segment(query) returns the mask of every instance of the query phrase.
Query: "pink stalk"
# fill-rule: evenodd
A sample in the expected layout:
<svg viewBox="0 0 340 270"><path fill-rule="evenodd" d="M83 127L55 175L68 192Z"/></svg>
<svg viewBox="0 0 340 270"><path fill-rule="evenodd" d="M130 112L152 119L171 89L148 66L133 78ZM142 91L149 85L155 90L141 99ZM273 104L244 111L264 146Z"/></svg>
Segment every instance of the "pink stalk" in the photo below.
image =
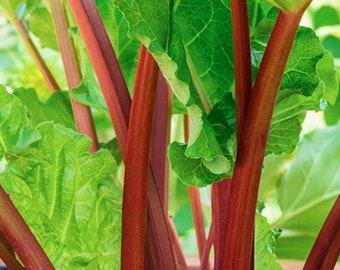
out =
<svg viewBox="0 0 340 270"><path fill-rule="evenodd" d="M208 236L201 259L201 263L200 270L205 270L210 268L210 254L212 246L214 242L214 223L212 222L209 232Z"/></svg>
<svg viewBox="0 0 340 270"><path fill-rule="evenodd" d="M151 143L152 123L153 110L157 86L158 67L153 57L149 54L144 46L142 46L137 71L133 98L132 103L125 164L124 189L123 199L122 236L122 270L135 269L145 269L146 222L147 204L147 191L149 172L149 159Z"/></svg>
<svg viewBox="0 0 340 270"><path fill-rule="evenodd" d="M45 62L42 58L40 54L29 35L29 34L22 21L20 20L16 20L11 22L13 23L19 34L23 40L26 47L30 53L38 67L44 78L50 90L54 92L60 90L59 86L58 85L50 71Z"/></svg>
<svg viewBox="0 0 340 270"><path fill-rule="evenodd" d="M176 232L176 228L174 223L172 217L169 216L168 218L170 227L170 229L173 233L169 235L171 235L173 246L174 252L176 256L176 269L181 270L188 270L188 267L186 262L185 257L183 253L179 239ZM162 268L165 269L169 269L167 268Z"/></svg>
<svg viewBox="0 0 340 270"><path fill-rule="evenodd" d="M151 155L151 163L153 170L154 176L157 184L161 199L162 204L164 207L164 212L167 213L168 211L168 196L169 168L169 164L167 156L167 148L169 144L170 140L170 122L172 106L172 94L161 72L159 72L158 78L157 89L154 113L153 118L152 140Z"/></svg>
<svg viewBox="0 0 340 270"><path fill-rule="evenodd" d="M92 141L90 149L90 152L94 152L99 149L99 145L91 113L90 108L85 105L78 102L73 99L71 93L73 88L77 87L81 84L82 76L80 70L76 53L72 39L68 32L69 26L62 0L50 0L50 5L57 36L58 43L62 58L67 80L70 94L70 98L74 116L78 132L86 135L90 137Z"/></svg>
<svg viewBox="0 0 340 270"><path fill-rule="evenodd" d="M68 0L87 49L101 88L104 98L106 102L111 120L114 125L118 143L124 157L127 144L128 125L131 105L131 101L127 87L118 62L110 41L103 24L96 6L93 0Z"/></svg>

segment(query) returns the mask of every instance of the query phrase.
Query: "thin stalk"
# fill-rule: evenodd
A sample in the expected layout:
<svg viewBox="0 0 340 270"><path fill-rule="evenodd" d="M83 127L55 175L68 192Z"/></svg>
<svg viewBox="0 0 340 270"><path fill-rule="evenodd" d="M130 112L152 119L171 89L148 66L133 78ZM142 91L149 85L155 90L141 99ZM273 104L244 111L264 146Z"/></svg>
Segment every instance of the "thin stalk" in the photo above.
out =
<svg viewBox="0 0 340 270"><path fill-rule="evenodd" d="M173 269L184 270L188 270L188 268L185 257L183 253L183 251L181 247L181 244L178 237L175 225L173 221L172 217L169 216L168 221L169 219L169 226L172 233L173 231L172 235L170 232L170 235L172 238L173 247L176 258L176 268L166 267L161 269Z"/></svg>
<svg viewBox="0 0 340 270"><path fill-rule="evenodd" d="M235 80L236 104L236 111L237 141L239 142L241 138L242 127L244 126L245 117L252 88L252 81L251 58L249 27L248 15L247 0L231 0L232 29L233 36L234 58Z"/></svg>
<svg viewBox="0 0 340 270"><path fill-rule="evenodd" d="M164 207L164 212L167 213L168 211L168 195L169 173L169 164L167 156L167 148L169 144L170 140L170 121L172 109L172 93L169 88L163 76L160 71L158 77L157 89L154 113L153 118L152 140L151 155L151 162L155 178L161 198L161 202Z"/></svg>
<svg viewBox="0 0 340 270"><path fill-rule="evenodd" d="M329 270L334 269L335 266L340 253L340 194L337 199L321 229L303 268L305 270L314 270L312 269Z"/></svg>
<svg viewBox="0 0 340 270"><path fill-rule="evenodd" d="M39 69L50 90L54 92L60 90L59 86L58 85L50 71L45 62L42 58L40 54L29 35L28 31L23 23L21 19L17 19L13 21L11 21L14 26L23 40L25 45L33 58Z"/></svg>
<svg viewBox="0 0 340 270"><path fill-rule="evenodd" d="M271 120L277 95L287 61L290 54L298 27L305 8L302 8L297 11L288 13L281 11L279 15L268 43L250 99L238 149L230 196L230 200L227 207L228 220L225 232L224 250L222 260L222 269L230 270L228 269L249 270L251 265L253 250L254 223L258 191L259 184Z"/></svg>
<svg viewBox="0 0 340 270"><path fill-rule="evenodd" d="M125 165L123 201L122 230L122 270L133 269L145 269L146 222L147 204L147 191L149 172L149 161L151 141L153 111L157 85L158 67L153 57L149 54L144 46L142 46L137 71L133 98L132 103L129 129Z"/></svg>
<svg viewBox="0 0 340 270"><path fill-rule="evenodd" d="M228 221L228 217L227 212L230 196L230 191L231 187L232 179L224 179L223 181L216 183L212 184L211 190L212 204L212 222L210 230L214 232L214 269L221 269L222 260L222 256L224 248L225 230L226 225Z"/></svg>
<svg viewBox="0 0 340 270"><path fill-rule="evenodd" d="M9 269L15 269L17 270L24 269L24 268L18 261L15 256L15 254L10 244L4 236L0 230L0 257L4 262Z"/></svg>
<svg viewBox="0 0 340 270"><path fill-rule="evenodd" d="M122 150L122 155L125 155L127 143L128 126L130 114L131 103L131 99L123 76L116 56L113 49L109 38L106 32L97 8L93 0L68 0L69 3L90 57L92 63L105 100L107 105L110 117L114 127L120 149Z"/></svg>
<svg viewBox="0 0 340 270"><path fill-rule="evenodd" d="M188 186L190 200L195 230L200 261L201 259L202 261L203 253L206 243L206 238L204 220L200 195L200 192L198 188L191 186L189 188Z"/></svg>
<svg viewBox="0 0 340 270"><path fill-rule="evenodd" d="M193 186L189 186L188 188L191 207L195 230L197 243L198 247L199 255L200 260L202 260L203 253L206 243L206 237L205 230L204 219L201 201L200 197L200 193L199 189ZM189 119L188 115L184 115L184 136L185 142L188 142L189 138L190 130L190 126ZM211 268L207 268L207 270L209 269Z"/></svg>
<svg viewBox="0 0 340 270"><path fill-rule="evenodd" d="M179 269L184 269L181 265L186 265L184 256L182 250L177 248L178 236L176 231L171 225L172 219L168 220L169 224L164 224L168 210L168 196L169 174L169 165L167 155L167 149L170 139L170 122L172 106L172 94L161 72L159 72L157 86L157 90L153 117L152 134L151 159L151 168L152 174L149 179L148 194L149 205L148 206L148 215L149 221L154 221L148 223L147 234L147 242L148 264L147 269L169 269L167 268L175 269L175 256L178 263L177 265ZM167 238L172 240L173 249L167 245L162 245L168 241ZM166 228L169 227L169 232L163 232L158 228ZM164 260L164 258L173 258L171 261ZM159 209L158 205L163 205L163 210ZM154 202L160 200L157 204Z"/></svg>
<svg viewBox="0 0 340 270"><path fill-rule="evenodd" d="M247 1L245 0L231 0L232 30L233 36L234 58L235 85L236 105L236 127L237 143L239 146L242 134L242 129L245 123L245 118L252 88L252 81L251 58L249 27ZM222 261L222 256L224 248L225 228L226 226L228 213L227 212L230 196L230 192L232 179L224 179L223 181L212 184L213 203L214 205L213 218L215 226L215 258L214 263L215 269L220 269Z"/></svg>
<svg viewBox="0 0 340 270"><path fill-rule="evenodd" d="M5 193L2 187L0 185L0 230L12 246L14 250L18 255L20 259L26 268L29 269L45 270L54 269L52 264L32 233L19 213L11 201L9 195Z"/></svg>
<svg viewBox="0 0 340 270"><path fill-rule="evenodd" d="M214 222L212 222L211 225L206 242L205 247L204 245L204 250L202 255L201 260L200 270L203 270L210 269L210 254L212 246L213 245L215 236L214 235ZM215 268L213 269L217 269L219 268Z"/></svg>
<svg viewBox="0 0 340 270"><path fill-rule="evenodd" d="M91 152L95 152L99 149L99 145L90 108L76 101L72 97L72 89L80 85L82 78L76 53L72 39L68 32L69 27L67 18L63 3L63 0L50 0L50 5L52 13L52 17L54 22L58 43L62 58L67 80L68 84L71 103L76 124L78 132L86 135L90 137L92 141L90 149Z"/></svg>
<svg viewBox="0 0 340 270"><path fill-rule="evenodd" d="M148 188L148 206L147 213L148 217L147 232L147 260L149 264L147 269L161 270L174 269L184 270L187 268L181 268L181 265L185 265L185 259L182 250L177 248L177 242L178 238L176 234L176 230L173 230L171 219L168 219L160 198L152 168L150 167L151 174L149 175Z"/></svg>

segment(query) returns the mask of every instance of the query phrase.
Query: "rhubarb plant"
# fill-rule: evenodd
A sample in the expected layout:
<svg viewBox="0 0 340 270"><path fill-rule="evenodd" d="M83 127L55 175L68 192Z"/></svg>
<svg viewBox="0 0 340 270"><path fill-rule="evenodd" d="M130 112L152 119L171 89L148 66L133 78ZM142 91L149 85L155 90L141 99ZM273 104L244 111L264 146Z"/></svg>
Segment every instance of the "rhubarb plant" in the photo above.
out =
<svg viewBox="0 0 340 270"><path fill-rule="evenodd" d="M1 22L7 38L15 38L15 42L1 48L4 72L0 95L0 185L8 195L0 193L4 214L0 216L0 233L7 242L0 237L0 257L9 265L19 263L29 269L53 269L187 269L185 254L178 238L195 225L201 269L209 269L210 247L214 247L214 269L282 269L276 258L308 259L305 268L331 267L338 258L339 227L338 198L340 191L340 181L338 173L339 135L338 86L337 75L339 51L320 34L322 9L308 11L314 23L313 27L300 26L300 20L312 1L268 0L229 1L155 0L86 0L23 0L13 1L5 0L0 5L0 13L7 21ZM334 125L305 135L302 131L308 111L323 111L327 122ZM38 84L17 69L18 62L31 62L31 56L41 75ZM203 211L197 187L207 191L212 210ZM189 199L184 190L188 185L193 221L183 212ZM340 25L338 11L328 6L333 13L330 25ZM182 202L174 202L173 189L181 190ZM29 253L30 247L34 247L36 257ZM319 241L326 238L335 239L326 243ZM12 202L20 215L10 207ZM170 215L174 215L175 229ZM320 236L312 247L321 228Z"/></svg>

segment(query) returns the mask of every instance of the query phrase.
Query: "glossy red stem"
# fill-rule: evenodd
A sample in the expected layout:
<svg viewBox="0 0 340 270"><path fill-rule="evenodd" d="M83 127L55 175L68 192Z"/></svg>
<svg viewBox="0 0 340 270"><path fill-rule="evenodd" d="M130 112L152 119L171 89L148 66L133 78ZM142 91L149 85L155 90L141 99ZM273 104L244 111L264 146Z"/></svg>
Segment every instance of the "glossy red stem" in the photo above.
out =
<svg viewBox="0 0 340 270"><path fill-rule="evenodd" d="M145 253L146 239L147 195L147 191L149 174L149 163L151 142L152 124L153 112L157 86L157 80L159 69L153 57L149 54L144 46L142 46L140 53L135 82L131 111L125 165L123 201L122 230L122 270L137 269L145 269L145 261L146 257Z"/></svg>
<svg viewBox="0 0 340 270"><path fill-rule="evenodd" d="M54 269L52 264L21 216L11 201L9 196L0 185L0 230L6 238L11 245L14 250L18 255L20 259L24 265L27 269L48 270Z"/></svg>
<svg viewBox="0 0 340 270"><path fill-rule="evenodd" d="M340 195L339 195L326 219L307 259L303 269L306 270L312 270L316 269L325 270L329 270L334 269L336 263L339 257L340 251Z"/></svg>
<svg viewBox="0 0 340 270"><path fill-rule="evenodd" d="M238 146L237 156L231 189L230 196L230 200L227 207L228 220L225 232L225 238L223 250L222 269L231 270L249 270L252 262L253 247L254 223L258 191L259 184L271 120L277 95L288 58L294 42L295 37L304 9L302 9L297 12L286 13L281 11L279 15L268 43L249 102L241 138Z"/></svg>

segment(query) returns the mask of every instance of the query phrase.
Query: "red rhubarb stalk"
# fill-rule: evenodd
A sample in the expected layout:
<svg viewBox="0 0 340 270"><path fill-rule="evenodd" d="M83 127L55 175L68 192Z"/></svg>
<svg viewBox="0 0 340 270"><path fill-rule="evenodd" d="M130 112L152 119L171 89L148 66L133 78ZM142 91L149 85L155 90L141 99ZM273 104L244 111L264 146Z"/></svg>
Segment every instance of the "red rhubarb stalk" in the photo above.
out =
<svg viewBox="0 0 340 270"><path fill-rule="evenodd" d="M327 218L323 225L319 234L307 259L303 269L306 270L320 269L321 270L329 270L334 269L336 263L339 257L340 251L340 197L339 195Z"/></svg>
<svg viewBox="0 0 340 270"><path fill-rule="evenodd" d="M106 32L97 8L93 0L68 0L69 3L90 57L92 63L100 85L104 98L106 102L111 120L114 126L119 146L122 151L122 155L124 156L126 151L128 127L130 113L131 101L127 87L123 76L116 56L113 49L109 38Z"/></svg>
<svg viewBox="0 0 340 270"><path fill-rule="evenodd" d="M54 268L52 264L32 233L19 213L11 201L9 195L5 193L5 192L0 185L0 230L12 246L14 250L18 255L20 259L26 268L26 269L49 270Z"/></svg>
<svg viewBox="0 0 340 270"><path fill-rule="evenodd" d="M225 243L223 248L222 269L230 269L246 270L250 269L252 260L254 225L258 189L271 120L277 95L284 71L299 25L302 16L306 7L293 12L280 12L267 46L252 93L250 98L240 142L238 144L237 156L231 189L230 194L230 200L227 206L228 220L225 232Z"/></svg>
<svg viewBox="0 0 340 270"><path fill-rule="evenodd" d="M153 110L159 69L153 57L149 54L144 46L142 45L137 70L131 112L126 155L125 164L122 225L122 270L135 269L145 269L146 222L147 204L147 191L149 172L149 162L151 141Z"/></svg>
<svg viewBox="0 0 340 270"><path fill-rule="evenodd" d="M153 170L154 177L156 181L158 188L162 204L164 207L164 212L167 213L168 211L168 196L169 168L169 164L167 156L167 148L169 144L170 140L170 121L172 110L172 93L167 85L166 81L161 72L159 72L158 78L156 98L153 119L152 141L151 154L151 163Z"/></svg>
<svg viewBox="0 0 340 270"><path fill-rule="evenodd" d="M58 85L42 57L33 42L29 35L29 34L22 20L17 19L13 21L11 21L17 30L19 34L23 40L26 47L30 53L38 67L50 90L54 92L60 90L60 89Z"/></svg>
<svg viewBox="0 0 340 270"><path fill-rule="evenodd" d="M233 34L235 81L236 105L236 125L237 143L240 143L242 132L242 128L244 125L247 107L252 88L252 82L251 59L250 50L249 27L248 16L247 1L243 0L231 0L232 30ZM224 236L228 213L227 212L227 205L229 201L229 197L232 179L225 179L221 182L219 182L212 185L213 200L213 218L215 226L215 259L214 261L215 269L221 269L222 255L224 247Z"/></svg>
<svg viewBox="0 0 340 270"><path fill-rule="evenodd" d="M0 230L0 257L9 269L15 269L20 270L25 268L18 262L18 261L15 256L15 254L10 244Z"/></svg>
<svg viewBox="0 0 340 270"><path fill-rule="evenodd" d="M95 4L93 0L69 0L69 3L84 41L100 85L118 141L119 146L124 160L126 160L126 150L131 100L115 54ZM168 236L162 243L156 242L153 246L163 255L159 257L162 261L162 265L165 265L171 268L174 264L174 256L162 256L165 254L171 254L172 250L171 241L169 237L168 221L164 212L163 207L160 202L155 180L149 181L150 187L148 193L148 208L149 216L157 217L157 219L149 219L148 221L154 229L151 232L155 235L148 240L148 245L152 239L156 240L166 236Z"/></svg>
<svg viewBox="0 0 340 270"><path fill-rule="evenodd" d="M95 152L99 149L99 145L91 113L89 107L74 100L71 95L72 89L80 85L82 78L76 53L72 39L68 31L69 27L63 3L61 0L50 0L50 5L57 36L58 44L61 54L66 75L70 94L70 98L77 129L77 131L90 137L92 141L90 149L91 152Z"/></svg>
<svg viewBox="0 0 340 270"><path fill-rule="evenodd" d="M250 41L247 2L246 0L231 0L232 29L233 36L234 56L235 82L236 102L237 138L239 143L241 136L242 128L244 124L247 108L252 88L252 78Z"/></svg>

